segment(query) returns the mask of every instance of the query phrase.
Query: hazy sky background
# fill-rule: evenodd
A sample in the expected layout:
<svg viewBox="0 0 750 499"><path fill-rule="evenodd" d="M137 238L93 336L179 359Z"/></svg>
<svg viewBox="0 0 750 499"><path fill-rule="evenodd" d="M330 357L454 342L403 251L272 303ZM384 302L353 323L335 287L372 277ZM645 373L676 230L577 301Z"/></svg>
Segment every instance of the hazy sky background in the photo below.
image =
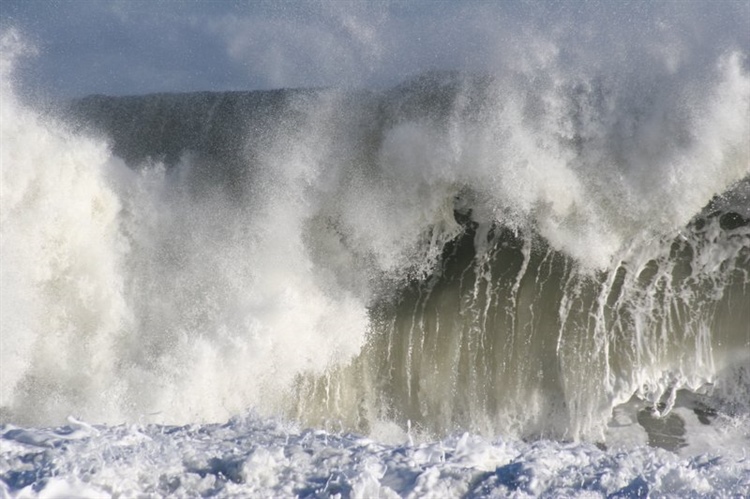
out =
<svg viewBox="0 0 750 499"><path fill-rule="evenodd" d="M609 57L591 57L586 53L608 48L614 60L634 47L653 43L672 51L664 59L701 45L710 32L713 39L732 38L715 44L724 48L733 44L746 52L750 43L750 0L683 0L671 2L532 2L521 0L494 1L291 1L5 0L0 5L0 30L15 26L37 50L37 55L24 61L18 75L22 92L57 97L72 97L95 93L120 95L167 91L254 89L308 86L387 86L430 69L489 70L498 67L544 64L550 55L603 61Z"/></svg>

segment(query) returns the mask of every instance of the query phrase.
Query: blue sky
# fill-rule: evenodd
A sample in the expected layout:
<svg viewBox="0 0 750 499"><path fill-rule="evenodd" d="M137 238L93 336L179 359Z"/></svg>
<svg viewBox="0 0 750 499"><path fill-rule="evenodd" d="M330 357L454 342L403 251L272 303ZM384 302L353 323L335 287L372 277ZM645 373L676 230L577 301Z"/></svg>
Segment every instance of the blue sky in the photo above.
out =
<svg viewBox="0 0 750 499"><path fill-rule="evenodd" d="M37 55L23 63L19 77L26 93L42 93L55 97L72 97L95 93L122 95L166 91L253 89L308 86L385 86L395 84L417 73L433 69L486 70L533 62L549 51L596 60L591 54L604 46L617 53L650 43L678 45L682 49L703 46L708 32L731 39L715 45L750 46L750 2L733 0L661 2L532 2L521 0L496 1L291 1L61 0L2 0L0 28L16 27L37 50Z"/></svg>

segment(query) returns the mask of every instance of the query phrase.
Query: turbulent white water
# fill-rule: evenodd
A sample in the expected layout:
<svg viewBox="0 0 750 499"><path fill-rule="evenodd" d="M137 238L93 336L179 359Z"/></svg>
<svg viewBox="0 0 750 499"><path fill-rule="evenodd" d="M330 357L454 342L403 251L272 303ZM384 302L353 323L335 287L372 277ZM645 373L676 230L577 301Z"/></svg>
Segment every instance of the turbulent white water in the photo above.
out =
<svg viewBox="0 0 750 499"><path fill-rule="evenodd" d="M700 52L664 52L658 40L646 49L582 62L550 42L529 47L529 56L491 73L430 72L386 91L303 90L84 98L55 113L36 109L18 96L12 68L25 46L16 31L2 34L0 226L1 287L0 476L4 494L256 493L290 495L535 495L549 493L740 495L750 493L750 467L743 451L750 443L750 74L744 47L712 45ZM326 430L280 428L279 417ZM260 416L217 425L251 409ZM74 414L72 426L50 430ZM334 433L355 431L375 440Z"/></svg>
<svg viewBox="0 0 750 499"><path fill-rule="evenodd" d="M705 455L682 460L668 451L643 447L626 452L605 452L589 444L568 444L546 441L526 443L512 439L491 442L467 433L431 443L390 445L352 434L334 435L318 430L304 430L247 416L220 425L95 427L75 420L60 428L31 430L6 426L0 438L0 452L12 458L0 461L0 493L19 490L19 496L104 498L137 495L191 497L201 496L346 497L370 498L423 497L435 498L462 497L740 497L750 492L750 468L746 458L737 460Z"/></svg>

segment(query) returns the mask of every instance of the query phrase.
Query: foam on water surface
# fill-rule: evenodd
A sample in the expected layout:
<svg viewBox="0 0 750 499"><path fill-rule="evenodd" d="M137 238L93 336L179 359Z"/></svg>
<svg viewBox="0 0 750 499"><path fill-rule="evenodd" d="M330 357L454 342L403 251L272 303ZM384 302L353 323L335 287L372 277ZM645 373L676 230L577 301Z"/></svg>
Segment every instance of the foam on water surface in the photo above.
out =
<svg viewBox="0 0 750 499"><path fill-rule="evenodd" d="M235 418L224 424L175 426L137 425L105 427L72 420L66 426L46 429L5 426L0 430L0 490L8 497L35 497L192 496L356 497L360 498L435 497L739 497L750 494L750 456L703 455L685 458L667 451L644 446L622 450L603 450L591 444L563 443L543 440L531 443L512 439L490 440L464 433L433 442L390 445L352 434L334 434L320 430L302 430L284 423L254 417Z"/></svg>

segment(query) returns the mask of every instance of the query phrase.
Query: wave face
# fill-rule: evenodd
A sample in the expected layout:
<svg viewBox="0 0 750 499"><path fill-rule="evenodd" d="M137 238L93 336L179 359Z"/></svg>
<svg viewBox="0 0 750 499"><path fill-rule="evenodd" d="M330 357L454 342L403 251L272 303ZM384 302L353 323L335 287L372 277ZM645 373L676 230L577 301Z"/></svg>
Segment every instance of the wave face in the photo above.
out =
<svg viewBox="0 0 750 499"><path fill-rule="evenodd" d="M750 73L742 53L727 51L705 65L646 65L644 71L590 72L551 54L543 64L484 74L434 71L384 91L318 89L83 98L55 117L22 104L9 84L13 58L3 63L2 152L2 420L21 424L52 424L72 413L94 423L146 419L159 422L218 421L252 408L263 414L285 414L312 424L385 435L397 428L437 436L464 429L483 434L604 441L616 408L635 406L631 420L665 417L691 393L692 409L747 417L750 371ZM3 39L5 55L14 53L12 33Z"/></svg>

